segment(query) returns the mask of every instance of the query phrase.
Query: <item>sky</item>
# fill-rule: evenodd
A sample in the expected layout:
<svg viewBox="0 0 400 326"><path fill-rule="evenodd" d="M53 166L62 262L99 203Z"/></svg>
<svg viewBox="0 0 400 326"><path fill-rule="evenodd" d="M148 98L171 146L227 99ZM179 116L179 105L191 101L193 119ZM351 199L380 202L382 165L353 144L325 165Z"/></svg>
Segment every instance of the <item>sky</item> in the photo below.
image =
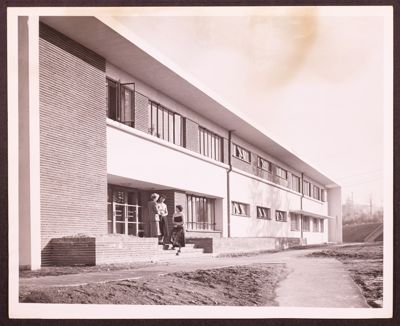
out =
<svg viewBox="0 0 400 326"><path fill-rule="evenodd" d="M170 9L149 9L133 17L116 17L119 21L127 26L137 35L210 89L232 104L252 120L259 122L273 139L277 139L281 143L342 186L343 201L352 197L355 203L383 205L384 90L384 20L382 16L327 13L326 8L309 7L297 8L261 8L257 7L222 12L211 8L186 10L184 14Z"/></svg>

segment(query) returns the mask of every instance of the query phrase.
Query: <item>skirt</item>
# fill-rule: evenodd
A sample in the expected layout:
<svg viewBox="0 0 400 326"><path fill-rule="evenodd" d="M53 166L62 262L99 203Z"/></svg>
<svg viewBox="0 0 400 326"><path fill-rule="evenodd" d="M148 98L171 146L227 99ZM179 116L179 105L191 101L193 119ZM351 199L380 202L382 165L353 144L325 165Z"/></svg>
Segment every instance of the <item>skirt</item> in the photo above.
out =
<svg viewBox="0 0 400 326"><path fill-rule="evenodd" d="M181 226L177 226L173 228L171 235L171 242L173 247L185 247L185 235L184 228Z"/></svg>

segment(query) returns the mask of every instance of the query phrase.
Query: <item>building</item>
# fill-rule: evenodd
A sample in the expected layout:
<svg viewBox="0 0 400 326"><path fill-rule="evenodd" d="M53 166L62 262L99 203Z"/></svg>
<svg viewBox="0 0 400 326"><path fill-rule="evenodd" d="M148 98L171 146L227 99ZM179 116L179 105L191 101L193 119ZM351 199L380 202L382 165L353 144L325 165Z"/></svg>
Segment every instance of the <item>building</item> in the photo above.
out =
<svg viewBox="0 0 400 326"><path fill-rule="evenodd" d="M184 207L188 240L212 253L283 248L293 245L332 242L341 242L341 190L338 185L262 132L180 70L153 53L122 26L116 25L110 17L39 17L19 17L18 25L19 151L19 251L20 265L34 269L44 265L56 263L104 263L125 261L148 254L157 244L155 239L146 237L147 202L152 192L166 193L169 212L179 203Z"/></svg>

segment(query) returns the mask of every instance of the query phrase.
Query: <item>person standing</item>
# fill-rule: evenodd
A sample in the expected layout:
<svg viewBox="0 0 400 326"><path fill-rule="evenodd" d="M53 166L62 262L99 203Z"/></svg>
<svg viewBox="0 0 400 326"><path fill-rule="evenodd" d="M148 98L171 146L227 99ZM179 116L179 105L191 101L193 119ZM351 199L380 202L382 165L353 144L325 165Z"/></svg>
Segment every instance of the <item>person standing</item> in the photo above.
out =
<svg viewBox="0 0 400 326"><path fill-rule="evenodd" d="M179 255L181 251L181 247L185 247L185 242L184 221L183 208L181 205L177 205L175 211L173 215L173 224L174 226L171 235L172 249L178 247L178 252L177 250L176 255Z"/></svg>
<svg viewBox="0 0 400 326"><path fill-rule="evenodd" d="M158 198L159 200L159 196L156 192L151 195L151 199L148 203L148 209L149 217L148 219L149 223L150 237L155 237L159 238L161 236L160 227L160 221L159 206L157 202Z"/></svg>
<svg viewBox="0 0 400 326"><path fill-rule="evenodd" d="M167 206L164 202L166 198L166 196L162 194L161 194L158 200L158 210L160 218L160 230L161 234L159 238L159 244L168 245L170 241L169 240L168 219L168 211Z"/></svg>

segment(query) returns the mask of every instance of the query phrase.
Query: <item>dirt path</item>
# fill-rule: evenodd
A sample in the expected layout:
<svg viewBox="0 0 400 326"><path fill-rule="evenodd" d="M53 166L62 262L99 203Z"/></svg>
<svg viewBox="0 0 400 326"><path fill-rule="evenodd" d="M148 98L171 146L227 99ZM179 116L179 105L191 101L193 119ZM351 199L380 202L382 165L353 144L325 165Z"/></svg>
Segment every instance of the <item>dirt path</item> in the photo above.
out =
<svg viewBox="0 0 400 326"><path fill-rule="evenodd" d="M348 273L340 262L331 258L304 258L309 254L319 249L309 249L307 250L293 250L247 257L217 258L208 257L173 261L163 264L156 264L135 269L53 276L20 279L20 299L26 302L107 303L158 304L227 305L267 305L327 307L366 307L365 301L358 288L350 278Z"/></svg>

